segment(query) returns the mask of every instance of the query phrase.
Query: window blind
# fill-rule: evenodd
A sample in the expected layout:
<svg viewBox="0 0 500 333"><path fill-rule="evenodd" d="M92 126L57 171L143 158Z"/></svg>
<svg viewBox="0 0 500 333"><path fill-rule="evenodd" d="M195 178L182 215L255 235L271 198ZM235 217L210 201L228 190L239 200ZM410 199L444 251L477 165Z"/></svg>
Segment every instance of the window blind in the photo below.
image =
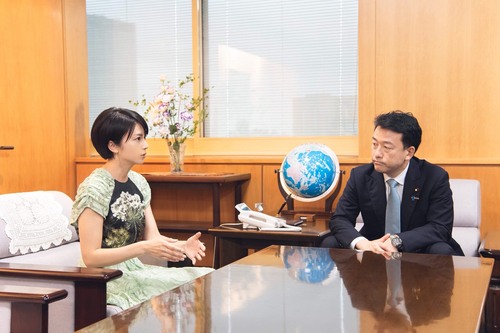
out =
<svg viewBox="0 0 500 333"><path fill-rule="evenodd" d="M203 52L204 86L210 88L209 116L205 121L205 136L216 137L326 136L357 135L357 62L358 0L238 0L204 0L202 4L203 18Z"/></svg>
<svg viewBox="0 0 500 333"><path fill-rule="evenodd" d="M128 100L141 100L143 95L149 100L159 92L161 74L165 75L168 80L174 83L193 72L192 65L192 20L191 1L181 0L160 1L156 0L86 0L87 18L89 94L89 103L90 125L92 125L97 115L106 108L114 106L136 109Z"/></svg>

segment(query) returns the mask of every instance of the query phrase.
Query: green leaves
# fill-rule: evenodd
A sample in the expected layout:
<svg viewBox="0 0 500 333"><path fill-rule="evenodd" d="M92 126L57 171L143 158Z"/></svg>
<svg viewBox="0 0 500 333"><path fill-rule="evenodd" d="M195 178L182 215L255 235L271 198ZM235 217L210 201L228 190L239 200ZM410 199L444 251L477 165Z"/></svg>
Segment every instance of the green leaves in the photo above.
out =
<svg viewBox="0 0 500 333"><path fill-rule="evenodd" d="M175 133L178 132L178 129L176 125L177 124L172 124L170 125L169 126L169 131L171 135L177 134Z"/></svg>

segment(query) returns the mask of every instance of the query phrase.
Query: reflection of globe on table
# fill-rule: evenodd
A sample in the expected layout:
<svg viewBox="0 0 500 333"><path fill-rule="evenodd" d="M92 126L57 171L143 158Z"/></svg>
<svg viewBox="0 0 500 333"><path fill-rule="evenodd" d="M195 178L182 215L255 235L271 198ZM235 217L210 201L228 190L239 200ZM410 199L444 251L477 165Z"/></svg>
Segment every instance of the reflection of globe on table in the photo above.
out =
<svg viewBox="0 0 500 333"><path fill-rule="evenodd" d="M283 250L282 257L284 263L289 272L288 274L299 281L310 283L319 283L324 281L329 278L335 266L335 264L330 255L330 249L326 248L300 247L290 246L284 246L280 248Z"/></svg>
<svg viewBox="0 0 500 333"><path fill-rule="evenodd" d="M281 166L280 175L280 183L284 190L293 198L298 200L307 202L319 200L329 195L334 189L337 184L340 175L339 168L339 163L336 155L330 148L325 145L317 143L299 145L287 154Z"/></svg>

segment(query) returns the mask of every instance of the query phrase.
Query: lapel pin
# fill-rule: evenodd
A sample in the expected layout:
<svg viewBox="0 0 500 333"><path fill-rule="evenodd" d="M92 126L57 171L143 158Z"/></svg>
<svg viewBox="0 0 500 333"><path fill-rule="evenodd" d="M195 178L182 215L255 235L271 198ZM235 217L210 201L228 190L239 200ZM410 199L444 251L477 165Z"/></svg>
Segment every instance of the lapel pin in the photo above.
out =
<svg viewBox="0 0 500 333"><path fill-rule="evenodd" d="M415 195L412 195L411 197L411 201L413 202L420 199L419 198L419 197ZM414 191L416 193L418 193L419 189L420 188L415 188Z"/></svg>

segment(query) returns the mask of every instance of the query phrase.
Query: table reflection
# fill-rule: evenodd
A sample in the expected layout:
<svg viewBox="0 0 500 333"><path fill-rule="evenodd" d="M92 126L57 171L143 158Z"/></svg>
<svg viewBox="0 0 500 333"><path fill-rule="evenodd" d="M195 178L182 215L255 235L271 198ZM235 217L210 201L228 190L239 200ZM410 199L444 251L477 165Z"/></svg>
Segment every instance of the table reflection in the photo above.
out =
<svg viewBox="0 0 500 333"><path fill-rule="evenodd" d="M299 281L310 283L320 283L328 279L333 271L335 264L330 255L329 249L323 248L312 248L292 246L281 247L281 257L291 277Z"/></svg>
<svg viewBox="0 0 500 333"><path fill-rule="evenodd" d="M155 314L160 320L161 328L161 333L174 332L190 332L194 331L194 325L196 321L196 316L203 316L203 310L199 302L200 282L199 280L195 282L183 285L169 292L158 296L151 299L151 307Z"/></svg>
<svg viewBox="0 0 500 333"><path fill-rule="evenodd" d="M374 329L383 332L414 332L415 328L450 316L452 295L454 286L454 272L453 257L433 255L424 256L420 255L401 254L388 261L383 256L368 252L360 253L340 251L331 251L331 257L335 262L346 289L351 299L352 306L360 310L370 311L373 315L376 323Z"/></svg>

